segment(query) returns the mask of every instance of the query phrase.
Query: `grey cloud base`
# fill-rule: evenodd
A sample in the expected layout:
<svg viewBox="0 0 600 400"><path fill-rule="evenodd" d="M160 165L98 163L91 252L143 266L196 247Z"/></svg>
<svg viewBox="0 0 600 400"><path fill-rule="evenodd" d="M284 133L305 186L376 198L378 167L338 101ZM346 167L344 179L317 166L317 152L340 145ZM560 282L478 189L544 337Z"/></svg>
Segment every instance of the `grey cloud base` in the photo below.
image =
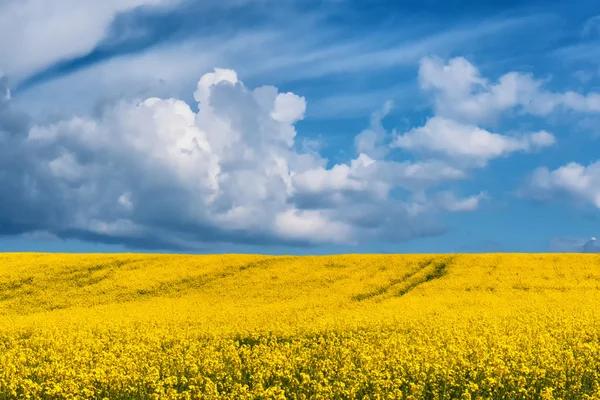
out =
<svg viewBox="0 0 600 400"><path fill-rule="evenodd" d="M291 93L278 93L276 88L267 86L250 90L239 81L234 71L218 69L201 77L194 95L200 108L197 113L181 100L152 98L137 103L122 102L108 109L96 120L75 117L48 125L32 125L25 116L12 108L8 89L0 104L1 126L0 197L0 232L4 235L17 235L44 231L60 238L70 238L149 249L203 249L214 243L263 244L302 246L333 243L350 244L377 239L400 241L443 232L430 207L393 199L388 192L396 187L426 186L433 182L462 177L461 172L447 173L448 168L435 163L415 164L375 160L361 153L349 163L326 168L327 161L316 154L296 152L294 123L303 117L306 106L304 99Z"/></svg>
<svg viewBox="0 0 600 400"><path fill-rule="evenodd" d="M506 135L485 129L486 122L513 108L536 116L562 106L579 112L596 113L598 94L549 93L532 77L509 72L495 84L480 76L479 71L463 57L444 63L440 59L424 58L419 71L420 87L432 96L433 113L423 125L402 133L385 131L382 121L394 106L389 102L372 116L370 126L355 136L355 156L346 162L333 165L313 149L298 144L295 123L304 118L307 105L305 99L293 93L281 93L273 86L246 88L233 70L217 69L202 76L194 93L194 108L180 99L149 98L139 102L123 101L108 107L95 119L75 117L40 126L12 108L6 81L1 79L0 130L0 234L13 235L43 232L59 237L125 245L136 248L201 250L218 243L302 246L329 244L357 244L372 241L398 242L446 232L438 217L441 213L473 212L491 198L484 190L461 199L447 186L467 178L496 159L518 153L534 153L556 144L555 136L543 130ZM555 171L537 169L529 185L529 193L550 195L557 191L567 192L598 206L597 163L587 167L572 163ZM399 148L414 154L415 161L400 161L390 155Z"/></svg>

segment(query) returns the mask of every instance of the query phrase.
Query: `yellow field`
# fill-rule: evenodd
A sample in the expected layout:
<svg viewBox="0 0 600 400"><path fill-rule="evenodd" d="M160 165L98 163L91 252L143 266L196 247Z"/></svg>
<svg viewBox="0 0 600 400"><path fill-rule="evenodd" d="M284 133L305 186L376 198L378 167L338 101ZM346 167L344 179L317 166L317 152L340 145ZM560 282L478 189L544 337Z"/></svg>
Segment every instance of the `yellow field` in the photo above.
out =
<svg viewBox="0 0 600 400"><path fill-rule="evenodd" d="M0 398L76 398L339 399L562 398L567 399L600 398L600 255L357 255L310 257L225 256L0 254Z"/></svg>

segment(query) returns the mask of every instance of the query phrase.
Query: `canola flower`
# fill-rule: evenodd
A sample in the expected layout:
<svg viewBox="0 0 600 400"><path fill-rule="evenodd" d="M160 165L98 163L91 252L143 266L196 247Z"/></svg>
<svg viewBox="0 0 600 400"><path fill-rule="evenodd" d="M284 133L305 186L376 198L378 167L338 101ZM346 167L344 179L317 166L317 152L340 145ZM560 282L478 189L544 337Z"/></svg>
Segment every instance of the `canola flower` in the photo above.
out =
<svg viewBox="0 0 600 400"><path fill-rule="evenodd" d="M529 254L441 255L353 255L306 257L243 255L198 256L121 254L113 255L19 254L0 254L0 399L424 399L600 399L600 255Z"/></svg>

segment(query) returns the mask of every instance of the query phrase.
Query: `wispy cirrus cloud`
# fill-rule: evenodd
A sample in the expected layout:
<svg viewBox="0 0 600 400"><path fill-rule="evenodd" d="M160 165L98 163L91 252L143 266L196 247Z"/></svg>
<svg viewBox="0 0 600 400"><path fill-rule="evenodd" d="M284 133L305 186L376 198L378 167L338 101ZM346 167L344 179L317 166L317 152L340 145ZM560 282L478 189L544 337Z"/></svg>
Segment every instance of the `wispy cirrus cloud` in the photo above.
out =
<svg viewBox="0 0 600 400"><path fill-rule="evenodd" d="M191 37L211 38L218 31L220 38L231 36L236 30L252 24L254 20L269 19L265 9L247 1L215 2L217 1L199 2L180 0L147 0L145 4L140 1L137 6L125 11L116 9L112 19L106 26L103 36L88 50L70 57L62 58L21 81L15 91L25 90L31 87L122 56L138 54L162 44L186 41Z"/></svg>
<svg viewBox="0 0 600 400"><path fill-rule="evenodd" d="M259 84L266 82L302 91L313 105L307 112L308 118L331 118L366 115L389 99L414 106L414 92L417 88L413 78L415 68L422 57L433 53L444 54L482 49L486 41L499 35L531 28L531 24L545 24L549 17L544 15L500 17L488 17L481 20L418 25L388 24L377 30L348 34L348 28L331 21L329 12L305 6L293 13L291 6L269 4L274 13L254 11L257 19L234 25L237 29L203 29L175 31L170 35L153 40L156 28L146 30L143 17L136 21L135 15L152 14L152 22L160 26L159 19L164 16L168 22L173 15L186 14L186 2L145 6L121 15L113 20L134 21L133 26L141 26L128 35L126 28L110 30L93 46L70 57L60 57L32 74L12 76L12 82L22 81L15 94L17 101L47 113L61 113L66 109L80 113L90 112L100 100L156 95L166 97L175 96L191 101L185 90L200 76L216 66L236 69L249 82ZM223 8L217 14L236 21L244 5L243 1L240 6ZM383 79L396 81L393 90Z"/></svg>
<svg viewBox="0 0 600 400"><path fill-rule="evenodd" d="M62 59L76 57L89 51L105 36L106 31L118 14L130 12L144 6L153 6L166 3L173 3L175 0L110 0L99 2L82 2L74 0L59 0L48 3L42 0L8 0L0 3L0 68L15 79L22 79L38 70L42 70Z"/></svg>
<svg viewBox="0 0 600 400"><path fill-rule="evenodd" d="M346 29L330 21L336 14L336 7L315 8L298 2L274 3L270 1L252 2L245 1L203 2L164 0L138 0L129 8L106 8L104 19L98 18L98 27L95 32L84 35L87 41L45 58L46 66L40 68L41 59L18 71L8 66L4 70L21 78L17 92L121 58L134 59L147 53L168 51L180 64L193 63L200 53L216 65L233 67L249 79L268 76L272 83L293 80L312 80L334 75L347 74L355 75L367 70L387 69L399 66L412 66L425 55L477 44L488 38L513 29L543 21L546 16L492 18L455 24L424 24L420 26L389 25L385 28L365 34L360 32L350 35ZM236 52L230 51L223 42L247 41L246 37L258 36L270 36L270 40L245 47ZM96 10L80 7L82 13L92 13ZM23 76L22 69L33 73ZM70 26L65 23L66 36Z"/></svg>

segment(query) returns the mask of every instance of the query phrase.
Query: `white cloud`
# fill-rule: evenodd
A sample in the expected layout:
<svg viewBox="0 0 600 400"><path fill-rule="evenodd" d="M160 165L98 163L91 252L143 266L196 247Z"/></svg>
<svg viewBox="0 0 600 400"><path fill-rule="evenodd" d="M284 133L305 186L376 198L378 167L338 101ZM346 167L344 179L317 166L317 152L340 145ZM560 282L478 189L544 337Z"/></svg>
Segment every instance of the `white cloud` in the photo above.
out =
<svg viewBox="0 0 600 400"><path fill-rule="evenodd" d="M98 117L70 117L51 124L32 125L12 110L9 95L0 100L0 136L0 149L15 149L0 159L0 184L17 197L0 196L0 220L20 211L10 229L17 232L46 231L56 235L140 246L200 248L210 242L295 244L356 243L373 240L405 240L444 231L434 219L441 212L471 212L477 210L488 196L485 192L461 198L448 189L436 193L438 185L468 178L472 169L484 167L490 160L517 152L532 152L555 144L555 136L545 131L507 135L488 131L465 119L449 117L440 105L424 125L402 134L384 129L382 121L393 109L390 101L372 115L370 126L354 138L356 156L333 165L305 138L298 140L295 124L304 118L307 108L306 98L268 86L248 88L234 70L219 68L202 76L196 84L193 107L181 99L152 97L139 101L121 101L105 107ZM473 85L487 86L474 67L464 60L454 60L438 77L435 63L422 66L421 82L425 90L440 90L460 100L470 96ZM400 159L396 148L415 153ZM582 100L575 95L572 104Z"/></svg>
<svg viewBox="0 0 600 400"><path fill-rule="evenodd" d="M236 72L232 70L219 68L215 68L214 72L204 74L198 82L197 89L194 93L194 99L199 103L210 105L209 100L211 89L213 86L222 82L227 82L231 84L235 84L239 82Z"/></svg>
<svg viewBox="0 0 600 400"><path fill-rule="evenodd" d="M271 115L274 120L285 123L292 124L303 118L306 110L306 102L304 98L288 92L278 95L275 100L274 109Z"/></svg>
<svg viewBox="0 0 600 400"><path fill-rule="evenodd" d="M21 78L58 60L87 52L92 49L105 34L107 28L117 13L127 11L142 5L166 3L174 3L174 0L105 0L101 1L55 0L48 2L44 0L7 0L0 3L0 66L7 74L16 79Z"/></svg>
<svg viewBox="0 0 600 400"><path fill-rule="evenodd" d="M508 136L490 132L473 125L462 123L441 117L431 117L423 127L415 128L405 134L397 136L392 146L414 151L447 156L456 160L481 165L485 165L489 160L510 154L519 151L528 152L553 145L555 141L554 136L544 131L538 132L517 137Z"/></svg>
<svg viewBox="0 0 600 400"><path fill-rule="evenodd" d="M490 160L517 152L531 152L555 145L556 140L553 135L543 130L536 132L509 136L491 132L479 126L495 120L510 109L524 115L546 116L560 108L574 112L594 114L600 113L600 93L583 94L572 91L554 92L544 89L545 81L535 79L532 75L512 72L502 75L495 83L482 76L479 70L465 58L457 57L445 62L439 58L427 57L420 63L419 78L422 89L432 93L434 100L435 116L429 119L423 127L415 128L395 139L393 146L423 153L446 157L463 166L484 166ZM600 209L600 161L586 166L573 162L551 171L544 167L537 168L518 192L519 195L546 201L559 197L566 197Z"/></svg>
<svg viewBox="0 0 600 400"><path fill-rule="evenodd" d="M381 159L385 157L389 151L389 136L382 124L383 119L388 115L394 105L391 101L387 101L381 110L372 114L371 119L370 127L364 130L355 137L355 145L357 152L365 154L376 159Z"/></svg>
<svg viewBox="0 0 600 400"><path fill-rule="evenodd" d="M398 97L399 92L392 96L390 86L371 94L363 93L365 80L370 82L376 73L393 68L406 76L411 76L414 65L427 54L483 47L486 38L505 34L505 29L519 29L548 19L544 16L503 19L495 18L447 27L433 26L406 29L406 24L389 25L377 32L366 35L347 37L346 27L326 22L326 9L300 11L290 2L270 2L246 0L183 2L164 13L152 11L152 22L146 22L129 8L137 0L129 0L119 3L118 10L124 12L120 21L130 22L139 32L142 44L152 41L153 34L159 34L161 15L170 20L174 15L187 15L187 23L182 25L186 34L149 47L142 51L128 52L125 45L122 53L108 55L103 60L83 60L89 65L36 83L35 87L19 93L18 102L42 115L89 114L99 102L123 98L158 96L189 99L188 87L196 83L198 77L218 66L235 69L246 81L279 84L301 82L309 90L313 88L312 79L348 77L343 83L348 91L355 91L355 99L347 97L338 98L328 90L302 91L311 102L310 117L337 117L341 114L364 117L385 100ZM59 45L51 45L35 51L33 43L30 50L4 59L0 50L0 67L5 69L14 85L36 72L52 66L55 62L85 54L96 46L128 39L129 30L105 32L116 14L114 1L110 0L99 5L90 5L85 2L76 2L82 14L94 13L96 8L109 9L98 13L89 24L103 28L81 32L60 20L65 32ZM258 23L239 23L234 31L230 31L219 21L238 20L245 9L236 9L234 4L248 2L256 13ZM216 27L191 24L196 14L200 19L215 12L219 17L206 19ZM53 37L41 28L35 36L44 36L37 42L40 47ZM18 25L36 23L32 15ZM57 0L66 7L75 0ZM181 0L154 0L169 3ZM88 21L80 17L67 20ZM13 40L6 45L16 46ZM49 56L41 57L47 51Z"/></svg>
<svg viewBox="0 0 600 400"><path fill-rule="evenodd" d="M553 170L543 167L536 169L531 175L524 186L520 191L521 195L545 201L551 200L558 196L561 197L567 197L581 203L590 205L596 208L600 208L600 160L588 165L584 166L578 163L572 162Z"/></svg>
<svg viewBox="0 0 600 400"><path fill-rule="evenodd" d="M375 160L362 153L348 164L337 164L330 168L320 167L312 168L293 175L294 198L297 203L313 206L332 207L337 207L359 202L369 202L376 203L388 200L390 191L395 188L400 188L410 191L420 191L433 188L443 182L457 181L466 178L466 173L461 169L451 166L440 161L400 162L384 160Z"/></svg>
<svg viewBox="0 0 600 400"><path fill-rule="evenodd" d="M338 164L329 169L322 167L309 169L300 173L294 174L293 179L297 190L320 193L329 190L337 191L341 190L358 191L364 191L371 182L362 178L367 171L369 171L369 167L375 166L375 161L364 154L360 154L358 158L354 160L349 164Z"/></svg>
<svg viewBox="0 0 600 400"><path fill-rule="evenodd" d="M359 37L353 36L347 40L331 43L328 38L338 38L336 30L325 30L320 33L321 40L317 39L318 47L311 43L313 48L301 54L294 50L301 46L291 46L290 43L298 43L293 36L284 45L287 49L271 58L269 63L264 63L261 59L246 72L250 74L258 74L276 79L283 75L287 78L290 74L297 78L310 79L342 74L356 74L363 75L365 71L380 70L391 67L412 66L428 54L448 51L451 47L470 45L482 45L485 38L506 32L506 30L539 23L547 19L547 16L537 15L535 17L491 18L466 25L452 27L431 32L424 35L422 30L383 30L379 33ZM299 27L305 32L305 24ZM392 34L395 39L389 45ZM314 29L323 29L316 25Z"/></svg>
<svg viewBox="0 0 600 400"><path fill-rule="evenodd" d="M440 192L437 197L437 202L440 208L452 212L471 212L478 209L482 201L488 198L487 192L481 192L476 195L469 196L465 198L457 198L454 193L446 191L447 192Z"/></svg>
<svg viewBox="0 0 600 400"><path fill-rule="evenodd" d="M295 240L308 241L313 244L331 243L338 244L345 244L352 243L357 239L354 235L354 228L350 225L332 220L326 216L324 211L320 210L305 210L289 209L277 215L275 219L275 230L277 234L284 238Z"/></svg>
<svg viewBox="0 0 600 400"><path fill-rule="evenodd" d="M426 207L409 198L405 201L390 194L396 187L409 191L433 188L439 183L466 178L464 170L436 160L414 161L391 161L361 153L347 162L327 167L327 161L311 147L302 151L297 150L295 123L303 118L306 108L305 99L292 93L279 93L276 87L266 86L251 89L242 84L234 70L217 69L199 79L194 96L198 104L198 112L181 100L152 97L138 102L122 101L104 109L100 117L94 119L75 117L44 125L24 126L18 131L11 131L12 142L2 144L19 151L13 160L20 168L0 166L7 179L0 182L18 193L20 209L30 210L14 229L24 231L46 231L59 236L136 245L198 248L209 242L308 244L333 243L356 243L373 239L402 240L442 232L430 216L437 205L430 202ZM372 129L390 108L389 103L374 120ZM378 140L365 148L369 151L383 144ZM14 205L2 208L7 215L14 213ZM0 196L0 204L11 199ZM11 103L6 98L2 111ZM387 133L381 127L382 140Z"/></svg>
<svg viewBox="0 0 600 400"><path fill-rule="evenodd" d="M528 150L535 149L540 149L545 147L549 147L555 144L556 140L554 136L546 131L542 130L531 134L525 137L526 142L528 142Z"/></svg>
<svg viewBox="0 0 600 400"><path fill-rule="evenodd" d="M518 112L541 116L547 116L559 107L569 110L585 113L600 113L600 93L582 94L570 91L561 93L544 90L544 81L535 79L532 75L516 72L510 72L503 75L494 83L483 77L475 66L463 57L453 58L446 63L441 58L427 57L422 60L419 71L419 79L422 88L433 94L436 111L436 115L469 123L488 122L495 120L504 112L514 109Z"/></svg>

